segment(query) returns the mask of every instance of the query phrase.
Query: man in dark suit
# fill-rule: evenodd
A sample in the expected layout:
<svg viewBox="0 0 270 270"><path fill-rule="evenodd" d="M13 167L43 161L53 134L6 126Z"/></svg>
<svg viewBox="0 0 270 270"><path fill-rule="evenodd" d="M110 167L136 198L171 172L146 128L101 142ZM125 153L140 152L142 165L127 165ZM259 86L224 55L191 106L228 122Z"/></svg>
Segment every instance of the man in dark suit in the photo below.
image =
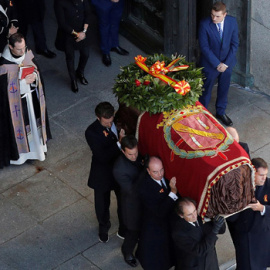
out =
<svg viewBox="0 0 270 270"><path fill-rule="evenodd" d="M138 192L137 187L139 179L139 176L143 168L143 161L141 157L138 152L137 139L132 135L126 135L121 141L121 154L116 161L114 165L113 172L114 177L116 181L120 186L121 202L121 206L123 217L123 221L126 228L125 238L122 247L122 252L124 256L126 263L133 267L137 267L137 262L135 256L134 258L133 252L138 241L139 235L140 221L141 213L140 204L138 196Z"/></svg>
<svg viewBox="0 0 270 270"><path fill-rule="evenodd" d="M177 197L176 178L174 177L168 182L164 177L164 170L162 162L159 158L154 156L149 158L149 160L146 165L147 172L139 187L139 194L141 199L143 211L142 223L137 252L136 254L144 270L166 270L174 265L173 258L173 251L172 242L169 229L169 218L174 208Z"/></svg>
<svg viewBox="0 0 270 270"><path fill-rule="evenodd" d="M37 1L33 0L13 0L17 8L18 13L19 25L19 30L26 38L28 30L28 26L31 26L34 38L36 51L37 54L40 54L48 58L53 58L57 55L53 52L48 50L47 45L44 27L45 7L45 0L41 0Z"/></svg>
<svg viewBox="0 0 270 270"><path fill-rule="evenodd" d="M270 266L270 256L269 258L270 250L270 180L267 176L268 170L268 164L261 158L253 158L251 161L256 170L255 175L255 182L256 188L255 192L256 202L249 204L250 209L245 210L229 220L229 224L230 231L234 245L235 245L236 255L237 270L264 270L268 266Z"/></svg>
<svg viewBox="0 0 270 270"><path fill-rule="evenodd" d="M176 258L176 270L196 269L197 270L218 270L219 268L215 245L218 238L217 233L224 233L226 229L223 216L218 216L212 221L203 224L201 217L197 215L196 202L189 198L184 197L177 201L176 210L177 216L176 214L172 220L172 237L174 242Z"/></svg>
<svg viewBox="0 0 270 270"><path fill-rule="evenodd" d="M200 98L200 102L207 108L211 98L211 91L217 78L218 80L216 108L216 117L224 123L225 125L230 126L233 124L230 118L226 114L225 112L228 101L228 94L232 70L236 63L236 54L239 42L238 39L238 28L236 18L227 15L226 6L223 2L217 2L212 5L211 16L201 21L199 29L199 42L201 53L200 65L203 67L203 72L205 77L204 84L204 90Z"/></svg>
<svg viewBox="0 0 270 270"><path fill-rule="evenodd" d="M71 90L76 94L79 90L77 83L77 77L82 85L87 85L88 82L84 75L85 68L89 57L89 53L90 37L87 33L88 27L89 26L91 13L90 12L90 6L88 0L55 0L54 5L55 13L58 24L58 28L56 40L55 42L56 48L65 52L67 68L71 82ZM78 65L75 71L75 50L79 50L80 55Z"/></svg>
<svg viewBox="0 0 270 270"><path fill-rule="evenodd" d="M102 54L102 61L104 65L109 66L111 65L110 51L113 51L121 55L127 55L130 53L119 46L119 27L124 7L124 0L91 0L92 4L95 8L98 17L100 37L100 46Z"/></svg>
<svg viewBox="0 0 270 270"><path fill-rule="evenodd" d="M120 191L115 182L112 171L113 169L113 165L120 153L120 142L124 135L124 130L120 131L119 136L117 133L116 127L113 121L114 119L114 107L108 102L100 102L95 109L95 113L98 119L92 123L85 131L85 136L88 144L92 152L92 160L90 173L88 181L88 186L94 189L95 208L97 219L99 223L99 240L105 243L109 241L108 232L111 225L109 209L110 205L110 192L114 189L116 195L118 207L119 229L118 234L123 236L124 230L124 226L122 221L120 205Z"/></svg>

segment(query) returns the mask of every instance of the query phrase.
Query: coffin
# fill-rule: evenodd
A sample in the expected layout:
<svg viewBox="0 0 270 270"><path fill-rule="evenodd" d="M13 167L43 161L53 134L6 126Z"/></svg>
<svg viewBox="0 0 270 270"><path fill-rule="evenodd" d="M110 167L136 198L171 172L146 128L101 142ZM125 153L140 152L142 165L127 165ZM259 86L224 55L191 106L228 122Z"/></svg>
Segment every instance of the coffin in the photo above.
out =
<svg viewBox="0 0 270 270"><path fill-rule="evenodd" d="M116 117L119 123L129 134L136 133L138 140L140 153L144 155L159 156L163 161L165 172L165 176L168 180L175 176L177 180L177 188L181 196L188 196L197 201L198 207L198 212L203 218L207 217L211 218L218 214L227 215L232 214L241 210L249 204L254 198L254 169L248 156L244 149L238 144L212 114L208 111L198 102L193 106L189 106L181 110L175 110L151 115L147 112L143 113L137 118L139 112L123 106L120 107Z"/></svg>

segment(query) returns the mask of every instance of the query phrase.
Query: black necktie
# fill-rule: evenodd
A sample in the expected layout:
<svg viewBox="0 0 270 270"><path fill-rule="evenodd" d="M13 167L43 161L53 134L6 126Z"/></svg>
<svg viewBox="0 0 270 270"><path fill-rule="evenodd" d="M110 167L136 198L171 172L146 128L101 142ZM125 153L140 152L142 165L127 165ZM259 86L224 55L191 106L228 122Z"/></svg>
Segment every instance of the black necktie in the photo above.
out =
<svg viewBox="0 0 270 270"><path fill-rule="evenodd" d="M199 226L199 225L198 221L192 223L196 226L194 227L198 228Z"/></svg>
<svg viewBox="0 0 270 270"><path fill-rule="evenodd" d="M162 187L164 190L165 192L167 189L167 188L163 182L163 180L161 180L161 183Z"/></svg>
<svg viewBox="0 0 270 270"><path fill-rule="evenodd" d="M115 134L111 129L112 128L108 128L106 129L110 132L109 133L114 140L117 140L117 138Z"/></svg>

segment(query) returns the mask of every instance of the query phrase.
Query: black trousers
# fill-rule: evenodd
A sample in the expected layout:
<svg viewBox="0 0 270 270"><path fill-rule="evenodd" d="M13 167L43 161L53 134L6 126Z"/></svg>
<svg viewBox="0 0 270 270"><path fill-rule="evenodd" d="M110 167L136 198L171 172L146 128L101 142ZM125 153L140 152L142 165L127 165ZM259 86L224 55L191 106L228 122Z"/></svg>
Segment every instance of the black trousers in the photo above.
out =
<svg viewBox="0 0 270 270"><path fill-rule="evenodd" d="M71 81L75 80L76 79L75 68L75 51L74 47L73 42L66 42L65 48L66 62L68 71ZM89 56L89 46L83 46L83 47L79 49L80 57L79 56L79 61L77 69L76 69L78 73L84 74L85 67L87 63Z"/></svg>
<svg viewBox="0 0 270 270"><path fill-rule="evenodd" d="M125 237L122 247L122 251L124 255L133 255L133 252L135 248L139 238L139 231L130 230L126 230Z"/></svg>
<svg viewBox="0 0 270 270"><path fill-rule="evenodd" d="M95 209L97 218L99 225L99 234L104 233L108 233L110 226L111 228L110 217L110 210L109 212L110 205L110 201L111 191L100 191L94 190ZM124 230L125 232L125 227L123 221L121 207L120 197L120 192L118 188L117 187L114 191L116 196L117 202L117 212L119 223L119 231L123 232Z"/></svg>

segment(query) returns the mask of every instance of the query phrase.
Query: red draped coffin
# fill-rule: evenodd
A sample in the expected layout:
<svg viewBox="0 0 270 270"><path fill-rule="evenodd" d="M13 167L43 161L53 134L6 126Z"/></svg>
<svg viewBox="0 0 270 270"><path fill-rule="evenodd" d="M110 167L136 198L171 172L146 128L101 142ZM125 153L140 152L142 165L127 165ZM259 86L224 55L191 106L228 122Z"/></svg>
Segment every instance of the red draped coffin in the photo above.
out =
<svg viewBox="0 0 270 270"><path fill-rule="evenodd" d="M254 170L247 154L243 148L239 145L216 119L198 102L195 106L191 106L181 110L151 115L147 112L140 115L137 125L137 135L139 143L139 150L143 155L146 154L158 156L162 159L164 166L166 178L170 179L175 175L177 179L177 187L181 196L188 196L196 200L198 204L198 212L203 217L212 217L218 214L232 214L244 208L254 197L253 183L254 175Z"/></svg>

